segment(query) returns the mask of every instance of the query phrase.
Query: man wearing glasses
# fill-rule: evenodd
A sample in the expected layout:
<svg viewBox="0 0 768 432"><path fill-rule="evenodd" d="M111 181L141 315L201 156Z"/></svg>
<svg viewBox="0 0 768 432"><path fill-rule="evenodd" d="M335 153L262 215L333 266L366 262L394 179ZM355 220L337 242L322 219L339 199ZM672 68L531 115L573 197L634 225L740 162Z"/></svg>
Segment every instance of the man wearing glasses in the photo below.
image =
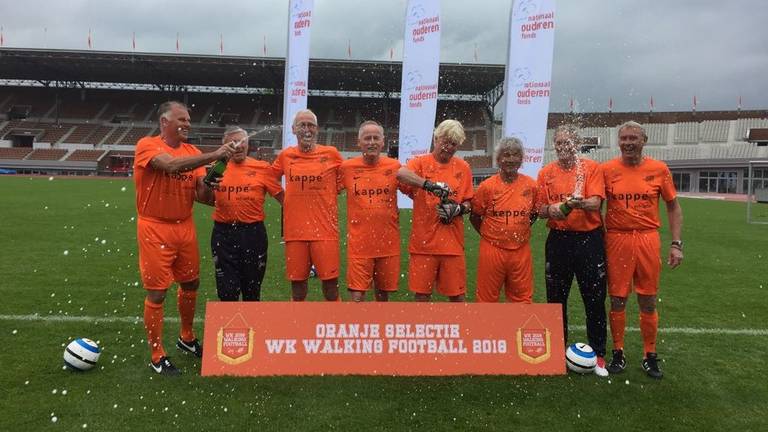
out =
<svg viewBox="0 0 768 432"><path fill-rule="evenodd" d="M403 186L403 192L413 199L413 219L409 247L410 256L408 277L409 289L414 293L416 301L430 301L433 288L453 302L465 302L466 286L466 266L464 250L464 231L462 215L470 213L471 209L470 202L473 197L472 176L468 163L453 156L466 138L462 124L455 120L444 120L435 130L433 136L433 149L431 153L412 159L398 171L397 179Z"/></svg>
<svg viewBox="0 0 768 432"><path fill-rule="evenodd" d="M272 165L272 169L277 177L285 176L284 214L283 229L285 242L286 274L291 283L293 301L304 301L307 295L310 268L313 264L321 281L324 296L327 301L339 301L338 280L340 266L337 197L337 173L343 158L335 147L317 144L318 128L316 115L310 110L301 110L295 115L292 130L297 139L297 145L283 150Z"/></svg>

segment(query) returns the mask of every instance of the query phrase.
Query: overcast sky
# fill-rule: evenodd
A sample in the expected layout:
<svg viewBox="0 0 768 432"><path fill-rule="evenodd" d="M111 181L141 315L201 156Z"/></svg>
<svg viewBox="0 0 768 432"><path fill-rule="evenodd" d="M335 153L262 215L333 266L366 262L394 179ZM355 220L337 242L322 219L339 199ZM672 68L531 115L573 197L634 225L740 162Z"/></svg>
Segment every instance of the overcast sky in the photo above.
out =
<svg viewBox="0 0 768 432"><path fill-rule="evenodd" d="M613 98L614 111L647 111L651 95L657 111L690 110L694 94L698 98L698 110L735 109L741 94L744 109L768 109L768 1L760 0L556 0L557 10L551 105L552 112L567 111L572 97L577 111L606 111L609 97ZM268 56L285 56L288 0L165 0L0 0L0 19L5 47L68 49L87 49L88 30L92 30L93 50L130 51L133 31L136 36L137 51L172 53L176 51L176 33L180 34L181 52L189 54L219 54L219 37L223 36L225 55L261 56L265 36ZM389 60L390 48L394 48L394 60L402 59L402 38L406 0L315 0L311 53L312 58L347 59L347 44L351 41L352 59ZM441 62L475 63L475 46L479 63L502 64L506 61L508 16L511 0L443 0L441 8L442 29Z"/></svg>

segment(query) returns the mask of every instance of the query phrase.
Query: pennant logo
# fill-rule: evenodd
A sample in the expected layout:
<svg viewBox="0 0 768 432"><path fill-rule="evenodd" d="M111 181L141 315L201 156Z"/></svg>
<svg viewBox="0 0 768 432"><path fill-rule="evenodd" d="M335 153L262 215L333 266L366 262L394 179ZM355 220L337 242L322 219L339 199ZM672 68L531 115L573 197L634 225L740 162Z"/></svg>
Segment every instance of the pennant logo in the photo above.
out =
<svg viewBox="0 0 768 432"><path fill-rule="evenodd" d="M539 319L534 314L522 327L518 329L516 334L518 355L524 361L531 364L536 364L541 363L547 360L551 357L551 333L549 329L545 328ZM532 319L536 322L531 323Z"/></svg>
<svg viewBox="0 0 768 432"><path fill-rule="evenodd" d="M239 312L223 327L218 330L217 337L217 358L221 361L230 365L236 365L247 361L251 359L253 355L253 345L254 331L247 323Z"/></svg>

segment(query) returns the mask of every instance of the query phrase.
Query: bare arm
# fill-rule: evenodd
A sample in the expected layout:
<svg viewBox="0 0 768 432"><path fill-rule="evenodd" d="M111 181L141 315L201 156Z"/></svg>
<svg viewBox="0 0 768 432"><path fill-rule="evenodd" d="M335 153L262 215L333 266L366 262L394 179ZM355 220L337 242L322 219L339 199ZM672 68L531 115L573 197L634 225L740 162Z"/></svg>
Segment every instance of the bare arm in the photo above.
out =
<svg viewBox="0 0 768 432"><path fill-rule="evenodd" d="M402 166L398 171L396 176L398 181L403 184L419 188L422 188L426 180L415 173L406 167Z"/></svg>
<svg viewBox="0 0 768 432"><path fill-rule="evenodd" d="M578 208L587 211L599 211L601 207L602 199L600 196L593 196L580 200L575 200L571 201L570 206L575 209Z"/></svg>
<svg viewBox="0 0 768 432"><path fill-rule="evenodd" d="M196 180L196 190L195 201L211 206L215 206L215 194L213 190L203 183L203 177L198 177Z"/></svg>
<svg viewBox="0 0 768 432"><path fill-rule="evenodd" d="M480 233L482 222L482 216L475 213L470 213L470 215L469 219L472 225L477 232Z"/></svg>
<svg viewBox="0 0 768 432"><path fill-rule="evenodd" d="M683 219L682 210L676 198L666 202L669 227L672 239L673 240L681 240L682 225ZM668 264L670 267L675 268L682 263L683 255L682 247L671 246L669 251Z"/></svg>
<svg viewBox="0 0 768 432"><path fill-rule="evenodd" d="M220 159L228 158L235 152L235 148L234 144L230 142L223 145L216 150L212 152L192 156L174 157L166 153L159 154L152 159L150 163L153 168L170 174L187 171L200 167Z"/></svg>
<svg viewBox="0 0 768 432"><path fill-rule="evenodd" d="M284 196L284 192L282 191L273 196L273 198L282 206L283 204Z"/></svg>

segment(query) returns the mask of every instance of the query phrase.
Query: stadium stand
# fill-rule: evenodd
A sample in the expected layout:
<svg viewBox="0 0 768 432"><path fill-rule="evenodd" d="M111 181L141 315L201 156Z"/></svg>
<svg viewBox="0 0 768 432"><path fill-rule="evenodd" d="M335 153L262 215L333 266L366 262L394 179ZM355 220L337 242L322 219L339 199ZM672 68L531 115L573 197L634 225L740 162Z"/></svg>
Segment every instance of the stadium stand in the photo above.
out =
<svg viewBox="0 0 768 432"><path fill-rule="evenodd" d="M32 151L26 158L26 160L60 160L69 152L65 149L58 149L54 148L46 149L39 148Z"/></svg>
<svg viewBox="0 0 768 432"><path fill-rule="evenodd" d="M189 141L207 152L218 147L224 124L236 124L259 133L251 139L252 154L267 161L274 158L282 140L282 82L274 77L283 76L283 60L212 56L179 56L156 54L135 54L135 63L125 64L119 54L111 53L47 50L27 50L1 47L0 75L7 81L20 80L24 83L0 86L0 160L9 168L32 173L63 171L120 175L130 174L133 146L140 137L157 132L156 110L159 102L173 98L189 104L193 123ZM571 122L581 127L583 136L592 140L583 155L601 162L618 156L616 126L631 119L645 125L649 138L645 154L666 161L675 176L688 176L686 183L695 193L700 175L724 172L730 177L736 171L741 184L748 159L768 158L768 147L745 141L749 129L768 128L768 111L714 111L702 112L550 113L547 124L544 163L554 160L552 137L555 126ZM311 60L310 79L312 90L307 103L319 116L319 142L336 146L348 157L357 153L356 138L358 123L372 118L385 126L387 148L397 146L399 122L399 100L390 96L400 90L399 63ZM436 121L454 117L464 123L467 137L459 152L481 176L494 171L490 154L502 128L492 120L494 96L505 75L503 65L459 65L443 64L441 69ZM46 67L29 69L27 55ZM125 83L107 88L103 83ZM221 68L222 60L227 60L228 68Z"/></svg>
<svg viewBox="0 0 768 432"><path fill-rule="evenodd" d="M97 161L107 152L104 150L94 150L78 149L70 153L66 160L69 161Z"/></svg>
<svg viewBox="0 0 768 432"><path fill-rule="evenodd" d="M675 124L675 136L674 140L675 144L695 144L699 142L699 123L691 122L683 122Z"/></svg>
<svg viewBox="0 0 768 432"><path fill-rule="evenodd" d="M700 133L699 138L701 142L720 142L724 143L727 142L730 124L730 121L720 120L716 120L712 121L703 121L700 125Z"/></svg>
<svg viewBox="0 0 768 432"><path fill-rule="evenodd" d="M30 148L10 147L12 148L0 148L0 159L19 159L19 160L23 159L34 150Z"/></svg>

